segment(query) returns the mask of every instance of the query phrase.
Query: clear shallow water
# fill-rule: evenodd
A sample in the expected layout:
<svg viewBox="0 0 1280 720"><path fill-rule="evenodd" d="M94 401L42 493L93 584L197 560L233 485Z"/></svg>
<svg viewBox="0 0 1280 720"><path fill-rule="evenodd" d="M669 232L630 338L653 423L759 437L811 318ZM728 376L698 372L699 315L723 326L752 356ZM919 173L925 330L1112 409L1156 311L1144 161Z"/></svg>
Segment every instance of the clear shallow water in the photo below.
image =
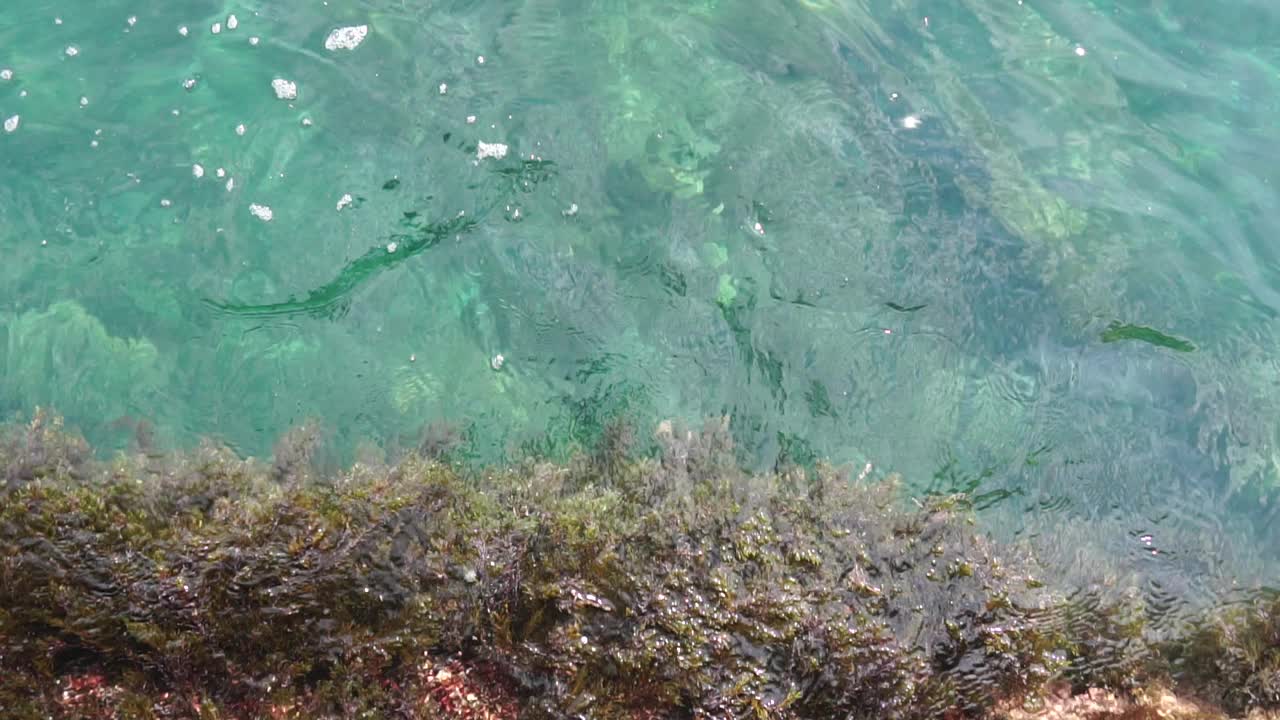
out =
<svg viewBox="0 0 1280 720"><path fill-rule="evenodd" d="M763 466L824 456L876 474L899 472L916 492L974 490L994 528L1074 567L1083 581L1148 592L1156 612L1275 578L1280 412L1277 148L1280 12L1260 1L1209 10L1200 2L647 2L524 2L332 2L289 6L176 2L157 10L120 3L9 3L0 13L0 142L0 317L3 411L53 404L100 443L124 443L136 419L152 421L162 442L184 444L210 434L248 454L263 454L286 428L317 417L337 446L413 443L423 425L442 418L465 426L478 456L496 459L550 433L554 444L586 439L613 413L647 422L728 414L747 460ZM355 50L325 49L332 29L365 25L369 33ZM508 145L506 157L480 159L480 142ZM296 98L277 98L275 79L296 84Z"/></svg>

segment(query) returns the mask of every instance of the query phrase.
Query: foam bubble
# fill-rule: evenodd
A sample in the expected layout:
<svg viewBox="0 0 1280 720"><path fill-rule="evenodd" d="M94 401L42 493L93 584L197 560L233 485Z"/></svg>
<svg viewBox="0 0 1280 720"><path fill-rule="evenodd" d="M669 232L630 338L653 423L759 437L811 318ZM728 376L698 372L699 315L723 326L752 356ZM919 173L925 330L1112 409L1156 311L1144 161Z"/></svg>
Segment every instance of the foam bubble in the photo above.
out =
<svg viewBox="0 0 1280 720"><path fill-rule="evenodd" d="M296 83L290 81L282 78L275 78L270 82L277 98L284 100L293 100L297 98L297 88Z"/></svg>
<svg viewBox="0 0 1280 720"><path fill-rule="evenodd" d="M272 209L268 206L255 203L251 203L249 207L250 213L263 222L268 222L272 220L274 216Z"/></svg>
<svg viewBox="0 0 1280 720"><path fill-rule="evenodd" d="M479 141L477 151L477 159L481 160L490 158L497 159L505 158L509 148L506 144L498 143L488 143Z"/></svg>
<svg viewBox="0 0 1280 720"><path fill-rule="evenodd" d="M337 28L332 30L325 41L325 48L330 51L343 50L352 50L362 43L368 34L368 25L363 25Z"/></svg>

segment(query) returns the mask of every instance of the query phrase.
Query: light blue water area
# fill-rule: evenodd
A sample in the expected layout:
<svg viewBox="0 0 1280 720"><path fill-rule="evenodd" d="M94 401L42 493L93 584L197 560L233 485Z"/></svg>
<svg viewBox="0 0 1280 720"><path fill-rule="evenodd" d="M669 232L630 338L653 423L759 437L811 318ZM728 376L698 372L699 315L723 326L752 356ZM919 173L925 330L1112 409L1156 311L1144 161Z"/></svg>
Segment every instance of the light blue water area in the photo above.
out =
<svg viewBox="0 0 1280 720"><path fill-rule="evenodd" d="M465 428L475 458L501 459L531 447L562 453L622 415L647 430L661 420L728 415L745 461L760 468L827 457L873 477L898 472L911 492L973 491L995 529L1073 562L1085 580L1192 598L1273 579L1280 496L1278 318L1280 11L1271 3L932 0L462 1L142 4L11 1L0 12L0 257L1 409L12 414L51 404L98 442L121 445L141 419L172 445L212 436L248 454L265 454L282 431L314 417L337 446L411 447L426 424L444 420ZM353 49L325 45L340 28L361 40Z"/></svg>

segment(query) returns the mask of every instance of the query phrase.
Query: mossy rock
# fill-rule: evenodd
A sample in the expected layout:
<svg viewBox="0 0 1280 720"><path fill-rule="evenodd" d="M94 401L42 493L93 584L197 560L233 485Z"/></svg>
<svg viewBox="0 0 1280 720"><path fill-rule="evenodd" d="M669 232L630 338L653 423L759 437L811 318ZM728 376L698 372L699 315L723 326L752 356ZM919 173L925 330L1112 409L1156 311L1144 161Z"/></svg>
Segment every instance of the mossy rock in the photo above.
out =
<svg viewBox="0 0 1280 720"><path fill-rule="evenodd" d="M164 457L123 455L104 463L46 414L0 433L0 458L10 477L0 505L0 610L0 704L23 717L170 716L200 708L201 716L594 717L934 718L984 715L996 701L1017 702L1064 672L1081 684L1132 682L1132 675L1098 676L1093 651L1133 632L1108 609L1060 602L1031 566L979 535L963 495L903 505L895 482L865 486L826 466L755 477L739 471L724 419L696 433L664 422L654 440L656 455L635 455L629 433L614 425L594 451L559 464L536 461L469 473L413 455L327 474L305 467L313 456L314 433L299 431L282 440L273 463L245 461L211 447ZM1194 634L1178 652L1229 680L1250 660L1271 668L1276 606L1225 623L1263 639L1262 652L1241 659ZM1255 690L1245 703L1269 701Z"/></svg>

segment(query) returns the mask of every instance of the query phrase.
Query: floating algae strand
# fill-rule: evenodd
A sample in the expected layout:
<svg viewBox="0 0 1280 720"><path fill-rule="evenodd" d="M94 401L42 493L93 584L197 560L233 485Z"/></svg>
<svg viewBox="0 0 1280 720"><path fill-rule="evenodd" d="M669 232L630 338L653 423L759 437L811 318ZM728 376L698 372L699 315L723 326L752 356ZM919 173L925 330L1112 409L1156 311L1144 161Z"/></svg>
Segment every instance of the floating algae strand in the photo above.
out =
<svg viewBox="0 0 1280 720"><path fill-rule="evenodd" d="M927 304L919 304L907 306L894 302L886 302L885 305L894 311L905 313L910 313L919 311L927 307Z"/></svg>
<svg viewBox="0 0 1280 720"><path fill-rule="evenodd" d="M464 234L477 227L496 202L473 213L460 214L448 220L414 226L412 233L394 233L342 269L332 281L311 291L302 299L293 298L279 303L244 304L205 299L205 304L221 313L249 317L261 317L308 314L324 317L335 317L344 314L351 293L371 277L436 245L448 237ZM522 160L516 163L499 166L490 171L501 190L509 195L532 192L537 185L554 177L557 171L556 163L544 160ZM358 205L347 194L337 204L338 210ZM397 177L383 183L382 190L395 190L401 183ZM406 213L407 222L416 219L418 213Z"/></svg>
<svg viewBox="0 0 1280 720"><path fill-rule="evenodd" d="M1107 343L1128 340L1138 341L1180 352L1192 352L1196 350L1195 345L1184 339L1171 336L1149 327L1113 321L1101 335L1102 342Z"/></svg>
<svg viewBox="0 0 1280 720"><path fill-rule="evenodd" d="M391 235L387 242L377 245L344 267L332 281L309 292L305 298L265 304L242 304L206 299L205 303L219 312L246 317L262 317L305 314L327 317L340 316L345 310L351 293L373 276L438 244L447 237L468 232L478 224L476 220L464 214L447 221L427 224L413 233Z"/></svg>

